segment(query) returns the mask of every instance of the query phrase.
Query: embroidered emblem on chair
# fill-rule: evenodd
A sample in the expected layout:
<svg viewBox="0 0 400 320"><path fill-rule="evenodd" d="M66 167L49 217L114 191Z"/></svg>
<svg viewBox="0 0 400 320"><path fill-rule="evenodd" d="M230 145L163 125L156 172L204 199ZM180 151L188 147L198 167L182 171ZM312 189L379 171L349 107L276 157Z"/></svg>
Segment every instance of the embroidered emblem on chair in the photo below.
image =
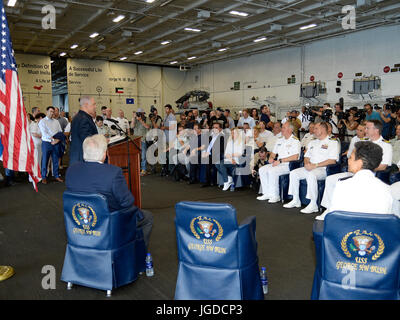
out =
<svg viewBox="0 0 400 320"><path fill-rule="evenodd" d="M211 243L214 238L217 242L222 238L223 234L223 229L220 223L216 220L212 218L199 216L191 220L190 227L192 234L198 239L206 239L211 241Z"/></svg>

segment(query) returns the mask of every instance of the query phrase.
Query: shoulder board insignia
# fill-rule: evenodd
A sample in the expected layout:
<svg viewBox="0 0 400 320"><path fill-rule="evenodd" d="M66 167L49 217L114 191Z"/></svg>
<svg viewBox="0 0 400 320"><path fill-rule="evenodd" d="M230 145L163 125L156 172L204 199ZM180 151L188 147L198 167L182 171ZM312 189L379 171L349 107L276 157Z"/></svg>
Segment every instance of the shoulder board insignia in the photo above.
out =
<svg viewBox="0 0 400 320"><path fill-rule="evenodd" d="M383 140L383 142L389 143L391 142L387 140Z"/></svg>
<svg viewBox="0 0 400 320"><path fill-rule="evenodd" d="M299 140L299 138L295 136L293 136L294 139Z"/></svg>
<svg viewBox="0 0 400 320"><path fill-rule="evenodd" d="M347 177L341 178L337 181L344 181L353 177L354 176L351 176Z"/></svg>
<svg viewBox="0 0 400 320"><path fill-rule="evenodd" d="M331 137L331 138L328 139L330 140L337 141L339 140L335 137Z"/></svg>

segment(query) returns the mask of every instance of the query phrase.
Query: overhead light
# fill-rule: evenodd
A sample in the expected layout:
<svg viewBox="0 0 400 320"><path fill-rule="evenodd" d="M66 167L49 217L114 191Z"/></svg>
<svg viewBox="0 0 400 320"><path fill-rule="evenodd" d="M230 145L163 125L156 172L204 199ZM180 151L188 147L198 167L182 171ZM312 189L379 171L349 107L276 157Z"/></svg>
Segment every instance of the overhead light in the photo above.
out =
<svg viewBox="0 0 400 320"><path fill-rule="evenodd" d="M117 17L113 19L113 22L117 23L118 22L119 22L125 18L125 16L124 15L121 15L117 16Z"/></svg>
<svg viewBox="0 0 400 320"><path fill-rule="evenodd" d="M266 37L262 37L258 38L252 41L257 42L264 41L268 38Z"/></svg>
<svg viewBox="0 0 400 320"><path fill-rule="evenodd" d="M143 53L143 51L138 51L133 54L138 55L139 55Z"/></svg>
<svg viewBox="0 0 400 320"><path fill-rule="evenodd" d="M301 30L305 30L316 27L318 25L316 24L312 24L304 26L303 26L299 28Z"/></svg>
<svg viewBox="0 0 400 320"><path fill-rule="evenodd" d="M69 48L74 49L75 49L79 46L76 44L73 45Z"/></svg>
<svg viewBox="0 0 400 320"><path fill-rule="evenodd" d="M17 0L9 0L7 6L12 7L14 7L16 3Z"/></svg>
<svg viewBox="0 0 400 320"><path fill-rule="evenodd" d="M186 59L189 60L196 59L198 57L195 56L193 56Z"/></svg>
<svg viewBox="0 0 400 320"><path fill-rule="evenodd" d="M146 0L147 3L152 3L156 0Z"/></svg>
<svg viewBox="0 0 400 320"><path fill-rule="evenodd" d="M176 64L179 62L177 61L174 61L170 62L171 65Z"/></svg>
<svg viewBox="0 0 400 320"><path fill-rule="evenodd" d="M230 14L244 17L246 17L250 14L243 12L241 12L234 10L229 12Z"/></svg>
<svg viewBox="0 0 400 320"><path fill-rule="evenodd" d="M120 60L122 61L127 59L127 57L121 57Z"/></svg>
<svg viewBox="0 0 400 320"><path fill-rule="evenodd" d="M172 42L168 40L161 42L161 45L166 45Z"/></svg>
<svg viewBox="0 0 400 320"><path fill-rule="evenodd" d="M66 55L66 52L63 52L58 55L61 56L61 57Z"/></svg>
<svg viewBox="0 0 400 320"><path fill-rule="evenodd" d="M220 52L222 52L228 50L228 48L222 48L217 50Z"/></svg>
<svg viewBox="0 0 400 320"><path fill-rule="evenodd" d="M90 36L90 38L94 38L98 36L100 34L96 32L94 34L93 32Z"/></svg>
<svg viewBox="0 0 400 320"><path fill-rule="evenodd" d="M185 27L187 28L184 28L185 31L200 32L202 31L200 29Z"/></svg>

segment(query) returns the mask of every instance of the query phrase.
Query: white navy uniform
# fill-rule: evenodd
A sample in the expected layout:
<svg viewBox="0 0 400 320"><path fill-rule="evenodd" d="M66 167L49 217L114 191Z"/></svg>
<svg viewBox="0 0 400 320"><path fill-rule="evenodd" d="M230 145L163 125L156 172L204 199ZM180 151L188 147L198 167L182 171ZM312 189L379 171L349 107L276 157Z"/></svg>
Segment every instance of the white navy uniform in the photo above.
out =
<svg viewBox="0 0 400 320"><path fill-rule="evenodd" d="M355 144L356 143L360 141L365 141L370 140L366 137L362 138L359 138L357 135L353 137L350 142L347 154L347 158L350 158L352 152L353 152Z"/></svg>
<svg viewBox="0 0 400 320"><path fill-rule="evenodd" d="M122 118L118 117L116 119L118 122L119 127L126 133L129 133L129 122L126 118Z"/></svg>
<svg viewBox="0 0 400 320"><path fill-rule="evenodd" d="M338 182L333 194L331 206L329 212L334 211L342 211L357 212L377 214L392 214L392 209L393 199L390 190L390 186L381 181L380 179L376 178L374 173L370 170L363 169L347 179Z"/></svg>
<svg viewBox="0 0 400 320"><path fill-rule="evenodd" d="M327 209L329 209L325 214L330 211L330 206L332 199L333 193L337 182L341 179L352 176L354 174L350 172L344 172L332 175L327 177L325 183L325 187L323 197L321 201L321 205ZM390 143L385 140L381 137L377 140L373 142L379 145L383 150L383 155L382 159L381 164L385 164L391 167L392 161L392 147ZM369 139L365 139L359 141L369 141ZM318 217L319 219L324 217ZM350 154L347 156L350 157Z"/></svg>
<svg viewBox="0 0 400 320"><path fill-rule="evenodd" d="M306 198L310 199L312 203L316 205L318 194L318 189L317 180L322 180L326 178L326 167L318 167L312 170L308 171L305 167L301 167L290 172L289 183L289 190L288 194L293 196L293 201L300 203L299 193L300 180L305 179L307 180L307 193ZM324 140L317 139L313 140L309 143L305 157L310 159L311 164L319 163L330 159L338 161L339 157L339 151L340 149L338 141L334 138L327 136Z"/></svg>
<svg viewBox="0 0 400 320"><path fill-rule="evenodd" d="M259 169L260 183L261 181L260 192L262 193L270 198L275 198L279 197L279 176L285 174L289 174L289 162L284 162L274 167L270 164L263 166ZM301 147L299 139L292 134L288 139L282 137L277 140L272 152L278 155L278 160L290 157L296 154L300 156L300 151Z"/></svg>

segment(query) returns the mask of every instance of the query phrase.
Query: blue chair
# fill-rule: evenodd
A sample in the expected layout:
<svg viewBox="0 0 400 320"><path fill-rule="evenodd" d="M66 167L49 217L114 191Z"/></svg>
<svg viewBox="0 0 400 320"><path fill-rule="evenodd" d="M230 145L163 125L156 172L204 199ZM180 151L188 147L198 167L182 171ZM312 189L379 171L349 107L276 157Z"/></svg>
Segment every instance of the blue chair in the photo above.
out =
<svg viewBox="0 0 400 320"><path fill-rule="evenodd" d="M394 215L359 213L336 211L327 214L324 221L315 221L313 228L313 233L317 260L311 297L314 300L400 300L400 283L399 279L400 269L400 219Z"/></svg>
<svg viewBox="0 0 400 320"><path fill-rule="evenodd" d="M136 228L136 208L120 211L109 212L106 198L98 194L85 194L73 193L66 191L63 196L64 206L64 218L68 242L62 271L61 280L68 283L68 290L75 284L107 291L107 296L111 296L112 289L131 283L136 280L139 273L145 271L145 262L146 248L143 238L142 230Z"/></svg>
<svg viewBox="0 0 400 320"><path fill-rule="evenodd" d="M303 205L307 205L310 203L310 199L306 199L307 191L307 183L306 179L302 179L301 181L300 179L299 194L300 200L302 204ZM318 187L318 195L317 200L318 210L321 211L321 203L325 187L325 179L321 180L317 180ZM341 167L340 163L337 163L326 166L327 177L328 176L334 174L340 173L341 171Z"/></svg>
<svg viewBox="0 0 400 320"><path fill-rule="evenodd" d="M384 170L375 172L375 176L382 181L387 184L390 184L390 178L392 170L392 168L393 167L389 166Z"/></svg>
<svg viewBox="0 0 400 320"><path fill-rule="evenodd" d="M262 300L264 296L261 283L257 252L257 244L255 235L256 221L254 216L246 219L241 225L237 226L236 211L230 204L191 202L181 202L176 205L176 216L175 220L179 263L178 274L175 293L176 300Z"/></svg>
<svg viewBox="0 0 400 320"><path fill-rule="evenodd" d="M288 195L289 185L289 174L279 175L279 185L280 195L281 201L282 203L287 200L292 200L293 197L290 195ZM303 166L303 160L295 160L289 162L289 170L291 171L300 167Z"/></svg>
<svg viewBox="0 0 400 320"><path fill-rule="evenodd" d="M389 180L389 184L392 184L400 181L400 172L395 172L397 173L392 173L390 176Z"/></svg>

